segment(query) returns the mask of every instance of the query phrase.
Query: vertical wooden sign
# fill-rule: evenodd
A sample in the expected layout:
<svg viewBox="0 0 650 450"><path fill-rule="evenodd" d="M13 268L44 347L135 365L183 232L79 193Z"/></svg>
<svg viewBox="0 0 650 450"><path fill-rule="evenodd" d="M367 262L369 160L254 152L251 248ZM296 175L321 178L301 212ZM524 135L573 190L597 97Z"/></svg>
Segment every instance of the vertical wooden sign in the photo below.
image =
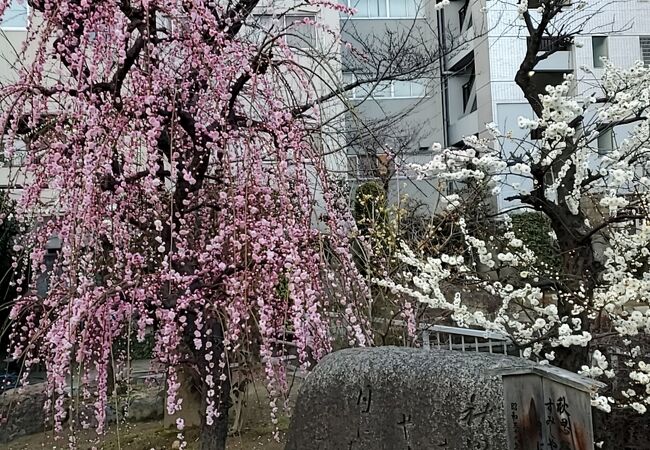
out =
<svg viewBox="0 0 650 450"><path fill-rule="evenodd" d="M504 387L504 405L507 426L509 450L594 450L590 389L597 384L590 385L572 374L552 368L509 374L503 377Z"/></svg>

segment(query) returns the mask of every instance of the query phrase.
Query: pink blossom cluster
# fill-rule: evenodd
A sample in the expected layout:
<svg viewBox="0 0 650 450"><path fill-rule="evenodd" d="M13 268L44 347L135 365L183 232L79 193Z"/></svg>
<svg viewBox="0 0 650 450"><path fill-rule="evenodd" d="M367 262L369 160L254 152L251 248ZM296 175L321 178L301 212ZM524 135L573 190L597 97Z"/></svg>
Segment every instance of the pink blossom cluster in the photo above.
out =
<svg viewBox="0 0 650 450"><path fill-rule="evenodd" d="M219 416L220 384L228 377L231 360L239 351L258 348L272 391L282 391L284 368L276 363L273 341L291 328L303 363L326 354L332 344L325 309L344 310L354 342L367 345L370 338L359 305L346 299L346 292L368 292L349 252L350 219L331 188L323 157L310 143L309 132L295 106L283 92L281 80L294 80L310 102L316 99L309 82L282 39L262 49L246 39L242 28L251 18L251 2L192 0L118 0L105 1L35 0L24 53L31 55L14 84L2 87L0 97L5 98L0 124L9 137L29 136L30 150L18 212L26 233L18 266L24 267L24 290L13 309L13 357L25 359L27 368L41 362L46 364L58 429L65 415L64 400L71 372L80 374L82 398L94 405L101 432L108 396L109 367L119 356L113 346L133 328L141 341L150 328L155 330L155 357L169 368L167 409L172 414L182 406L176 395L181 384L176 368L186 361L202 378L207 423ZM63 243L53 270L45 270L46 243L55 235ZM317 186L324 191L325 224L317 231L313 200ZM334 301L325 301L323 281L328 273L340 286ZM38 295L35 285L46 273L50 281L45 295ZM325 7L342 8L337 2L310 2ZM0 0L0 16L9 2Z"/></svg>

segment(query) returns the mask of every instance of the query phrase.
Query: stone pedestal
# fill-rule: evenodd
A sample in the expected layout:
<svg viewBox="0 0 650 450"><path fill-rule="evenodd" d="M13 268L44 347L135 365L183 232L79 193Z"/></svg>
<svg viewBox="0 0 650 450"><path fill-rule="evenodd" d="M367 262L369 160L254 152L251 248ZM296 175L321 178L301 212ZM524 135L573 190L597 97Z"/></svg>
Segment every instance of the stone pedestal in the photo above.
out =
<svg viewBox="0 0 650 450"><path fill-rule="evenodd" d="M46 386L44 382L39 384L31 385L16 389L12 389L0 394L0 443L6 443L16 438L27 435L44 431L46 430L47 412L44 408L45 403L47 399Z"/></svg>
<svg viewBox="0 0 650 450"><path fill-rule="evenodd" d="M492 354L382 347L369 349L350 349L337 352L325 358L306 379L300 391L289 432L287 450L526 450L530 448L546 450L593 450L591 435L591 414L588 390L596 386L568 372L544 368L524 359ZM554 448L547 438L559 432L565 436L570 427L572 440L558 438ZM545 415L547 397L552 398L552 410ZM553 428L545 425L551 416L556 421ZM521 441L525 436L532 436L530 440Z"/></svg>

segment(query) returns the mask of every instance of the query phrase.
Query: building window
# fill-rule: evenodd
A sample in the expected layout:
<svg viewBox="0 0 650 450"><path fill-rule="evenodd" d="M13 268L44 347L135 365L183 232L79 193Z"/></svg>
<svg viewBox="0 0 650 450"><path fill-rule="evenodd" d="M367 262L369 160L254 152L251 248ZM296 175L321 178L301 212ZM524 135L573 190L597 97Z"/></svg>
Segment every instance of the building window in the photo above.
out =
<svg viewBox="0 0 650 450"><path fill-rule="evenodd" d="M352 155L347 157L348 163L348 177L351 178L357 178L358 176L358 163L357 156Z"/></svg>
<svg viewBox="0 0 650 450"><path fill-rule="evenodd" d="M419 98L426 96L426 85L424 80L415 80L409 81L396 80L392 81L384 81L377 83L368 83L353 89L347 93L348 98L357 99L363 99L370 97L377 99L385 99L390 98L394 99ZM344 75L344 84L348 84L354 81L355 78L353 74L348 73Z"/></svg>
<svg viewBox="0 0 650 450"><path fill-rule="evenodd" d="M604 67L604 63L601 58L608 58L608 52L607 37L603 36L592 36L593 65L596 68L600 68Z"/></svg>
<svg viewBox="0 0 650 450"><path fill-rule="evenodd" d="M279 23L274 23L274 17L269 15L257 15L250 31L250 39L255 43L260 44L270 37L278 34L282 34L285 41L290 47L298 49L310 49L315 47L317 42L316 33L316 27L313 23L315 16L311 15L286 15L281 17L277 17Z"/></svg>
<svg viewBox="0 0 650 450"><path fill-rule="evenodd" d="M470 77L470 80L464 84L462 86L463 108L464 111L467 111L469 100L471 98L472 88L474 83L474 79Z"/></svg>
<svg viewBox="0 0 650 450"><path fill-rule="evenodd" d="M27 157L28 148L26 142L20 139L15 140L11 149L11 157L7 157L5 154L6 146L8 145L7 136L0 143L0 163L2 167L18 167L23 165Z"/></svg>
<svg viewBox="0 0 650 450"><path fill-rule="evenodd" d="M397 80L392 82L392 90L391 97L396 98L415 98L424 97L426 93L426 88L424 82L420 81L401 81Z"/></svg>
<svg viewBox="0 0 650 450"><path fill-rule="evenodd" d="M640 37L640 44L642 61L643 61L645 65L650 66L650 36L644 36Z"/></svg>
<svg viewBox="0 0 650 450"><path fill-rule="evenodd" d="M613 132L611 128L599 132L598 139L597 138L598 154L600 155L604 155L611 152L613 149L614 141L613 136Z"/></svg>
<svg viewBox="0 0 650 450"><path fill-rule="evenodd" d="M407 18L424 17L423 0L341 0L341 3L358 11L351 17L356 18Z"/></svg>
<svg viewBox="0 0 650 450"><path fill-rule="evenodd" d="M394 161L389 155L385 154L372 155L364 154L352 155L348 156L348 164L349 176L354 179L363 180L391 177L394 173L395 169Z"/></svg>
<svg viewBox="0 0 650 450"><path fill-rule="evenodd" d="M314 16L285 16L285 21L288 28L287 42L289 46L297 48L313 48L316 44L316 26L313 24Z"/></svg>
<svg viewBox="0 0 650 450"><path fill-rule="evenodd" d="M419 5L420 6L416 0L388 0L388 17L416 17L418 14Z"/></svg>
<svg viewBox="0 0 650 450"><path fill-rule="evenodd" d="M476 93L474 88L475 82L475 68L472 66L471 72L470 72L468 81L462 85L463 112L465 115L475 111L476 111L477 107ZM473 102L470 105L470 100Z"/></svg>
<svg viewBox="0 0 650 450"><path fill-rule="evenodd" d="M357 11L354 17L388 17L387 4L385 0L348 0L348 6L355 8Z"/></svg>
<svg viewBox="0 0 650 450"><path fill-rule="evenodd" d="M376 157L372 155L351 155L353 156L348 156L349 172L350 177L354 179L372 179L377 177L377 168L378 166Z"/></svg>
<svg viewBox="0 0 650 450"><path fill-rule="evenodd" d="M8 6L0 20L0 28L7 29L26 29L28 16L28 7L27 0L11 0Z"/></svg>
<svg viewBox="0 0 650 450"><path fill-rule="evenodd" d="M459 24L461 29L462 29L467 15L468 2L467 2L458 10ZM471 14L470 17L471 19Z"/></svg>

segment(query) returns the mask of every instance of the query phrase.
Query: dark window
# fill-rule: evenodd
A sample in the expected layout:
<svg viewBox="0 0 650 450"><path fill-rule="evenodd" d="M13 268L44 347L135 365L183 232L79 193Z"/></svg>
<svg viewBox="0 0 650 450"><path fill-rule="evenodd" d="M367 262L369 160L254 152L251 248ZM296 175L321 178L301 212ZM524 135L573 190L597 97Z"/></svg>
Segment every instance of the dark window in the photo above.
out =
<svg viewBox="0 0 650 450"><path fill-rule="evenodd" d="M463 111L466 113L472 112L476 109L475 106L476 101L474 101L471 108L468 108L468 104L473 92L475 77L474 73L472 73L468 81L462 86L463 106Z"/></svg>
<svg viewBox="0 0 650 450"><path fill-rule="evenodd" d="M465 19L467 11L467 2L465 5L460 8L458 12L459 20L459 24L461 29L462 29Z"/></svg>
<svg viewBox="0 0 650 450"><path fill-rule="evenodd" d="M545 130L544 128L537 128L530 131L530 138L533 140L541 140L543 136L543 134Z"/></svg>
<svg viewBox="0 0 650 450"><path fill-rule="evenodd" d="M387 154L372 155L364 154L356 155L348 156L348 167L349 175L355 179L370 179L391 177L393 175L395 168L393 159Z"/></svg>
<svg viewBox="0 0 650 450"><path fill-rule="evenodd" d="M614 142L613 132L611 128L600 131L597 139L598 153L600 155L605 155L613 150Z"/></svg>
<svg viewBox="0 0 650 450"><path fill-rule="evenodd" d="M608 54L607 37L603 36L592 36L593 65L596 68L602 68L604 65L602 58L607 58Z"/></svg>
<svg viewBox="0 0 650 450"><path fill-rule="evenodd" d="M643 36L645 37L640 37L640 41L641 53L642 59L645 65L650 65L650 36Z"/></svg>
<svg viewBox="0 0 650 450"><path fill-rule="evenodd" d="M359 155L357 160L358 168L358 175L360 179L370 179L376 177L377 169L377 160L375 156L371 155Z"/></svg>

